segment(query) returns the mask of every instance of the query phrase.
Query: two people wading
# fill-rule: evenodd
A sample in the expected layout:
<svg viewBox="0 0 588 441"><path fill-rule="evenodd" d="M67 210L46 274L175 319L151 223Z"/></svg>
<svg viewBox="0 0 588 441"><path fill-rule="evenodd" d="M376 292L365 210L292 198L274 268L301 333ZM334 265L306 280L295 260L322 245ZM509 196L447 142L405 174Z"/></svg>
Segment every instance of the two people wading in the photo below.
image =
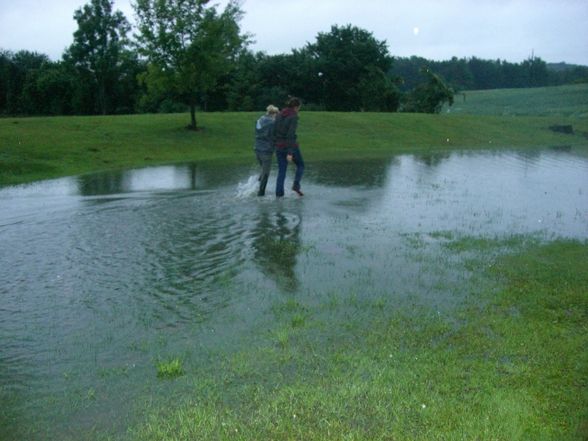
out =
<svg viewBox="0 0 588 441"><path fill-rule="evenodd" d="M303 197L300 184L304 171L304 161L297 140L298 113L301 107L301 101L297 98L290 98L285 108L280 112L273 104L267 107L266 114L259 118L256 124L255 152L259 163L262 169L259 179L260 184L257 196L264 196L271 167L271 158L275 149L278 166L278 174L276 184L276 198L284 197L284 184L289 161L296 165L296 170L292 190Z"/></svg>

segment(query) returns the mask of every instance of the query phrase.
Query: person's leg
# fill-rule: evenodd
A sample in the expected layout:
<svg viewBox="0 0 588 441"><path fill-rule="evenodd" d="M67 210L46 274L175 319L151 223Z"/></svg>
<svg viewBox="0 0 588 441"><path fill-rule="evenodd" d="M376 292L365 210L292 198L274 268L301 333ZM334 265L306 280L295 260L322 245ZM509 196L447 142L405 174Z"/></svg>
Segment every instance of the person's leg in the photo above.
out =
<svg viewBox="0 0 588 441"><path fill-rule="evenodd" d="M299 148L294 148L291 153L293 157L293 161L296 166L296 170L293 187L293 190L299 192L300 188L300 184L304 171L305 166L303 158L301 152Z"/></svg>
<svg viewBox="0 0 588 441"><path fill-rule="evenodd" d="M260 167L263 168L263 163L261 153L256 150L255 153L257 161ZM261 181L263 172L260 169L260 174L258 178L258 181Z"/></svg>
<svg viewBox="0 0 588 441"><path fill-rule="evenodd" d="M259 181L260 181L258 196L264 196L266 187L270 172L271 166L272 154L257 155L259 160L262 168L260 177Z"/></svg>
<svg viewBox="0 0 588 441"><path fill-rule="evenodd" d="M287 167L287 149L276 149L276 155L278 166L278 174L276 184L276 196L280 197L284 196L284 183L286 175Z"/></svg>

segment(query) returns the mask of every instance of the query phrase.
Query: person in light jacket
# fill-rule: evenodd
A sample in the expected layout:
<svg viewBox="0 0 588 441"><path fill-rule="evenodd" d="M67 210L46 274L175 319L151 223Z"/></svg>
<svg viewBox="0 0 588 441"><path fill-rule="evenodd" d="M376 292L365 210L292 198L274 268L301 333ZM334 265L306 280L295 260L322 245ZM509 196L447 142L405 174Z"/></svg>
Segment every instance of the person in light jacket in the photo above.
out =
<svg viewBox="0 0 588 441"><path fill-rule="evenodd" d="M274 151L274 141L273 137L274 131L274 124L276 116L279 112L278 108L270 104L266 109L266 114L262 116L257 120L255 130L255 144L254 148L256 157L261 167L259 179L259 185L258 196L264 196L267 183L271 168L271 163Z"/></svg>

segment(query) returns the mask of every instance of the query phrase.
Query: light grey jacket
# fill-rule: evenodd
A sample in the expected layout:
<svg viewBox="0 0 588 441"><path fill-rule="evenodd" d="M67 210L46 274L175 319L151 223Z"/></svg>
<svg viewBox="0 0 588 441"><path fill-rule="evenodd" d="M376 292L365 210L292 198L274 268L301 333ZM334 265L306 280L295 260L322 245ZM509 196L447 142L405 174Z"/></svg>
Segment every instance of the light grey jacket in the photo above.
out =
<svg viewBox="0 0 588 441"><path fill-rule="evenodd" d="M261 153L268 154L272 154L274 151L274 124L275 120L267 115L263 115L257 120L255 130L255 144L254 148L256 152Z"/></svg>

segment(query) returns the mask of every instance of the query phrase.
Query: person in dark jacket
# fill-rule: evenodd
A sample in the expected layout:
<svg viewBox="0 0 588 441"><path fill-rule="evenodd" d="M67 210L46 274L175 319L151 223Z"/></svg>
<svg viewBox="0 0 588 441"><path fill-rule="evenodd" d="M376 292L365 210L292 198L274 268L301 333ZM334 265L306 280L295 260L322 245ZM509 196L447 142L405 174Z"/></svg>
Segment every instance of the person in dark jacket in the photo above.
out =
<svg viewBox="0 0 588 441"><path fill-rule="evenodd" d="M301 107L301 101L297 98L290 98L287 103L287 107L282 110L276 118L274 129L274 135L278 168L278 175L276 185L276 196L280 197L284 196L284 183L289 160L296 165L296 170L292 189L300 196L304 196L299 185L304 171L304 163L297 139L298 114Z"/></svg>
<svg viewBox="0 0 588 441"><path fill-rule="evenodd" d="M255 130L255 144L254 148L256 157L261 167L259 179L259 185L258 196L264 196L267 183L270 174L272 157L274 152L274 146L273 133L275 118L279 111L278 108L270 104L266 110L266 114L262 116L257 120Z"/></svg>

